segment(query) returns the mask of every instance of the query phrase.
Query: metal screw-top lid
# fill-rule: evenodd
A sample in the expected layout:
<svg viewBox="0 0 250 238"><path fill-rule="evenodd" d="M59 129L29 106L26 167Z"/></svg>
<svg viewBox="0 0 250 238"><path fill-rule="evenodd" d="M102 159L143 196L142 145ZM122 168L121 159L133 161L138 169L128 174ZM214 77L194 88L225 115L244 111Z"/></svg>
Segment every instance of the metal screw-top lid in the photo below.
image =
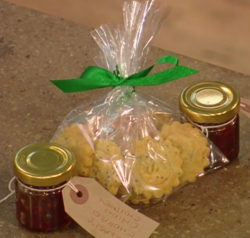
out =
<svg viewBox="0 0 250 238"><path fill-rule="evenodd" d="M72 153L65 147L55 143L46 142L42 143L32 144L27 146L21 149L16 155L14 161L14 173L17 178L22 182L28 185L42 187L55 186L67 181L72 177L74 173L75 159Z"/></svg>
<svg viewBox="0 0 250 238"><path fill-rule="evenodd" d="M232 119L239 112L240 102L240 97L238 93L230 86L226 84L220 82L208 81L201 81L203 82L196 83L184 89L180 96L179 105L180 111L184 114L191 120L197 123L209 123L218 124L223 123Z"/></svg>

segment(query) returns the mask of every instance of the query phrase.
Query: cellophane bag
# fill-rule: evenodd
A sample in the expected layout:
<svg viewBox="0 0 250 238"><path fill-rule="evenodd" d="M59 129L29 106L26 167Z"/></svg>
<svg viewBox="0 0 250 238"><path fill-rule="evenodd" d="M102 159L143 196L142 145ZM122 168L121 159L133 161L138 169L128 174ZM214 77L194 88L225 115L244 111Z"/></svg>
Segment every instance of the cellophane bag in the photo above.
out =
<svg viewBox="0 0 250 238"><path fill-rule="evenodd" d="M75 155L77 162L76 175L94 178L112 194L128 204L135 205L140 204L145 205L163 201L174 191L184 185L195 181L197 177L224 165L228 162L224 155L213 145L201 131L188 122L178 113L173 110L166 104L151 96L138 93L133 85L118 82L125 82L131 75L135 75L143 69L148 53L150 44L169 12L169 6L164 3L151 0L142 2L134 1L125 1L123 7L124 25L115 28L104 25L92 31L91 34L101 50L95 61L101 69L105 68L117 78L116 84L110 84L114 87L105 97L89 103L81 105L71 111L61 124L53 137L52 141L62 144L70 149ZM95 88L90 85L85 85L87 90ZM180 78L177 73L174 78ZM104 79L98 75L98 80ZM95 83L96 78L90 79ZM171 78L172 70L169 77Z"/></svg>

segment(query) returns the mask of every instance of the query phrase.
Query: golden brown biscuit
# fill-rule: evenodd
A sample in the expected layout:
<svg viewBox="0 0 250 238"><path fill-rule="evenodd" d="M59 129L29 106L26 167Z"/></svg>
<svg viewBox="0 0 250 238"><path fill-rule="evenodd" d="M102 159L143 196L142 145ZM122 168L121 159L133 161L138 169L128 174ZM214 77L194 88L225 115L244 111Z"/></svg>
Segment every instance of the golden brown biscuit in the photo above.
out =
<svg viewBox="0 0 250 238"><path fill-rule="evenodd" d="M182 163L182 159L180 158L178 150L172 146L171 142L169 142L162 144L155 140L150 137L146 137L142 140L138 141L132 151L135 154L136 158L133 169L132 178L132 191L131 202L136 203L140 201L147 204L152 198L161 198L165 194L171 194L173 187L179 186L179 178L182 173L181 167Z"/></svg>
<svg viewBox="0 0 250 238"><path fill-rule="evenodd" d="M120 170L119 172L116 168L116 164L123 160L120 149L114 142L107 140L101 140L99 139L95 141L95 145L96 155L97 159L94 165L95 165L96 169L96 173L94 176L106 189L114 195L116 195L120 186L122 185Z"/></svg>
<svg viewBox="0 0 250 238"><path fill-rule="evenodd" d="M82 125L75 123L72 124L62 129L58 134L54 141L65 146L71 150L74 154L76 159L76 166L77 174L81 175L82 176L90 176L90 168L94 165L94 161L97 159L94 151L91 147L88 141L84 135L81 129ZM90 135L90 133L86 126L84 128L89 135Z"/></svg>
<svg viewBox="0 0 250 238"><path fill-rule="evenodd" d="M182 167L183 173L180 177L181 184L188 182L194 182L198 174L203 173L205 168L209 165L209 160L208 158L210 151L207 144L207 138L204 137L198 129L193 127L190 123L185 123L181 124L179 121L175 121L168 125L164 125L161 131L161 140L164 143L171 140L172 145L176 147L180 152L181 157L183 161Z"/></svg>

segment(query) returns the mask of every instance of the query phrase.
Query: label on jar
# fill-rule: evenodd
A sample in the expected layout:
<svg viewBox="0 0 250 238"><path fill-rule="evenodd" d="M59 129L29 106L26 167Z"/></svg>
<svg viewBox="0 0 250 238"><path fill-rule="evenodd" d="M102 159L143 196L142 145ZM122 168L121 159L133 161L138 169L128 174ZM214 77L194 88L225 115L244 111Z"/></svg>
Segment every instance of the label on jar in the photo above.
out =
<svg viewBox="0 0 250 238"><path fill-rule="evenodd" d="M83 228L95 237L100 238L148 238L160 224L156 222L136 211L115 197L100 185L96 180L92 178L75 177L70 180L79 192L77 193L67 185L62 192L64 201L65 211Z"/></svg>

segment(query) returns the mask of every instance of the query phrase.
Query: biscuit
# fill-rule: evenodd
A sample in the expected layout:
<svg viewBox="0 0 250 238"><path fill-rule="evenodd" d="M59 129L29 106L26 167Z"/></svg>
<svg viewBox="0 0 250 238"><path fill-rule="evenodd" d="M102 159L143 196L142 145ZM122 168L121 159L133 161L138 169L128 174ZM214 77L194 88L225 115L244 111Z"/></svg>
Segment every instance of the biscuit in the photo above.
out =
<svg viewBox="0 0 250 238"><path fill-rule="evenodd" d="M145 138L137 142L135 146L131 152L135 154L136 158L133 169L132 176L132 189L131 202L135 203L139 200L144 203L148 203L152 198L159 198L166 194L171 194L173 187L179 186L179 178L182 173L181 167L182 159L180 158L178 150L172 146L171 142L168 142L162 145L157 141L149 137L145 137Z"/></svg>
<svg viewBox="0 0 250 238"><path fill-rule="evenodd" d="M81 130L80 126L84 126L76 123L74 123L60 130L57 135L54 139L54 142L56 142L63 145L72 151L76 159L76 171L78 175L85 176L90 176L90 170L89 168L93 166L96 159L95 151L91 147L88 141ZM88 132L88 134L90 134L89 130L85 127Z"/></svg>
<svg viewBox="0 0 250 238"><path fill-rule="evenodd" d="M195 128L189 123L182 123L175 121L168 125L164 125L161 131L160 136L162 143L169 141L179 150L181 158L183 159L183 163L181 167L184 173L180 176L181 185L187 182L194 182L198 174L202 173L207 166L208 166L210 162L208 158L210 150L207 144L207 139L200 133L199 129Z"/></svg>

